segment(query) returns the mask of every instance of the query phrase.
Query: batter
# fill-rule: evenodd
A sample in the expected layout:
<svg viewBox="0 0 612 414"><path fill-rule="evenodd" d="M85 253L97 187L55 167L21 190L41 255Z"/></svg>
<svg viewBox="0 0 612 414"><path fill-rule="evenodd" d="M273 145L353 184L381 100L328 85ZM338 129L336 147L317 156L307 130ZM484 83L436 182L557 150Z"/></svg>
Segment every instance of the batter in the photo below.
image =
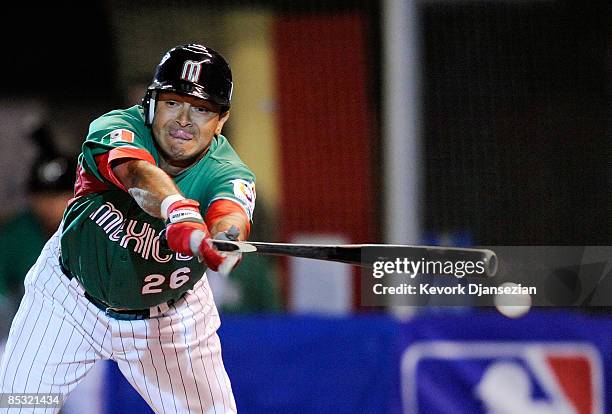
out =
<svg viewBox="0 0 612 414"><path fill-rule="evenodd" d="M221 322L204 272L208 268L228 274L241 258L236 254L216 251L211 242L211 236L242 240L248 236L255 200L254 175L237 155L221 131L228 118L233 84L229 65L218 52L199 44L176 46L163 56L141 105L108 113L92 122L79 159L75 195L65 210L63 224L46 245L25 280L25 295L14 320L0 368L0 389L2 393L60 393L66 398L99 359L114 359L127 379L157 413L234 413L237 409L222 359L219 339L216 332ZM10 408L8 412L57 413L58 407Z"/></svg>

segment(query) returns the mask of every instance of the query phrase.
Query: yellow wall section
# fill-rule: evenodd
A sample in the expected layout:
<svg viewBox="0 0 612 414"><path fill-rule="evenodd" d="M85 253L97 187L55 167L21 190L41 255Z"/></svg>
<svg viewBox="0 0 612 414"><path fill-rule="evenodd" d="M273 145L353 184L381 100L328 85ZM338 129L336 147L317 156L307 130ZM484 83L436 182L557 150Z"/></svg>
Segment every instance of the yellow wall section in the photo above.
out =
<svg viewBox="0 0 612 414"><path fill-rule="evenodd" d="M273 17L272 12L263 11L236 11L228 13L224 20L225 24L225 51L232 69L234 84L231 117L228 125L230 140L241 157L257 176L257 186L258 200L265 201L266 206L276 212L279 201L279 155L277 139L274 57L270 29Z"/></svg>

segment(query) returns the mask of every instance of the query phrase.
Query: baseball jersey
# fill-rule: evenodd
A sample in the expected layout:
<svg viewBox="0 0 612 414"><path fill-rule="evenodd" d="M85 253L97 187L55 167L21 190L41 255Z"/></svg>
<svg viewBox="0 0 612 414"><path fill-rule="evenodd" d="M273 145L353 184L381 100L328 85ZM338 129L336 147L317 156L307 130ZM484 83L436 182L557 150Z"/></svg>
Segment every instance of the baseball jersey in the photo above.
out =
<svg viewBox="0 0 612 414"><path fill-rule="evenodd" d="M105 178L98 168L96 157L106 154L112 149L120 147L148 152L157 165L160 158L150 129L145 126L142 106L109 112L92 122L80 156L75 198L69 205L64 215L64 223L61 238L61 260L64 267L79 280L89 294L113 307L136 309L143 309L179 298L203 276L206 266L195 258L171 251L160 242L160 233L165 227L165 222L146 213L129 194ZM205 157L172 178L185 197L199 201L203 217L212 202L222 199L232 200L240 205L251 220L255 201L255 176L240 159L224 136L215 136Z"/></svg>
<svg viewBox="0 0 612 414"><path fill-rule="evenodd" d="M37 257L45 243L47 238L42 226L31 209L27 209L4 224L0 228L0 296L5 295L17 295L22 296L23 292L23 281L26 274L35 262Z"/></svg>

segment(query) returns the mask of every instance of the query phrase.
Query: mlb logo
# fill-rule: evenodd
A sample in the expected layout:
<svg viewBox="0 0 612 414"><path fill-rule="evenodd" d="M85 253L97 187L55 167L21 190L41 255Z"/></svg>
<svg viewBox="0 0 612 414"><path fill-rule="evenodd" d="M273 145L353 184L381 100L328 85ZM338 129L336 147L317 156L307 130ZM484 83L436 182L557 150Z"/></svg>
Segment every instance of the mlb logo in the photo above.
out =
<svg viewBox="0 0 612 414"><path fill-rule="evenodd" d="M602 366L598 351L588 344L566 342L556 343L479 341L467 342L430 341L417 343L407 348L402 357L401 378L403 411L408 414L424 413L429 414L465 413L506 414L603 414L604 404Z"/></svg>

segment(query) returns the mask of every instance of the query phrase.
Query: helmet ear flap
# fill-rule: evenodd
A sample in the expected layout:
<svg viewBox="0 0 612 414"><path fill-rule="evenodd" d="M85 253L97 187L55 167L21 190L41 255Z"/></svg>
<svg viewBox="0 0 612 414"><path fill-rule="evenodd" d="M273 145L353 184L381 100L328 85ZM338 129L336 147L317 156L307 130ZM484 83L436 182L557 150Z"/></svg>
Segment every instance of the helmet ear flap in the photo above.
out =
<svg viewBox="0 0 612 414"><path fill-rule="evenodd" d="M158 90L148 90L143 99L142 105L144 110L145 121L145 125L149 127L152 125L155 113L156 99L158 94Z"/></svg>

